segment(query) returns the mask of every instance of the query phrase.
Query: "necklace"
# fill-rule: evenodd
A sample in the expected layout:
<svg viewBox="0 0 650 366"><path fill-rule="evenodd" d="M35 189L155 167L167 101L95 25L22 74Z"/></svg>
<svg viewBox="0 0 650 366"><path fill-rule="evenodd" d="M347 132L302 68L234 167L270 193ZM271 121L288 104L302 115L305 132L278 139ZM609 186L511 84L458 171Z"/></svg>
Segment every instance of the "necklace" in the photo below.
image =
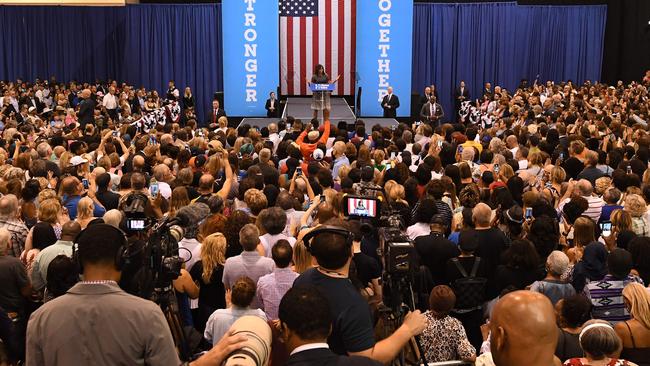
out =
<svg viewBox="0 0 650 366"><path fill-rule="evenodd" d="M336 278L348 278L348 276L342 273L325 269L319 266L319 267L316 268L322 273L328 276Z"/></svg>

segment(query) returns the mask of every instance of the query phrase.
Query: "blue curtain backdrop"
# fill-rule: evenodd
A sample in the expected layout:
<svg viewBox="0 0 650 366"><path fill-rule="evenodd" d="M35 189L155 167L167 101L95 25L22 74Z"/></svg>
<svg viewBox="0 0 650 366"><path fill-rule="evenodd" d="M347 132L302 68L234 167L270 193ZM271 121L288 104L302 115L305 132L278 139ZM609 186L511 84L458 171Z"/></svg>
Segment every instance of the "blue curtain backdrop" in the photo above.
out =
<svg viewBox="0 0 650 366"><path fill-rule="evenodd" d="M56 76L59 81L79 80L92 82L97 78L105 80L109 78L127 81L135 85L166 92L168 81L173 79L182 94L185 86L191 86L196 99L198 116L202 121L211 106L213 92L223 90L222 79L221 4L196 5L133 5L122 7L24 7L0 6L0 79L5 80L45 78Z"/></svg>
<svg viewBox="0 0 650 366"><path fill-rule="evenodd" d="M515 3L491 3L449 4L436 3L432 4L415 4L414 13L413 66L412 89L422 95L425 85L435 84L447 116L453 116L453 92L461 80L465 80L473 99L478 98L485 82L500 85L513 92L522 78L528 78L531 84L538 73L541 81L551 80L558 81L570 79L579 83L588 80L599 80L600 76L607 6L603 5L593 6L520 6Z"/></svg>

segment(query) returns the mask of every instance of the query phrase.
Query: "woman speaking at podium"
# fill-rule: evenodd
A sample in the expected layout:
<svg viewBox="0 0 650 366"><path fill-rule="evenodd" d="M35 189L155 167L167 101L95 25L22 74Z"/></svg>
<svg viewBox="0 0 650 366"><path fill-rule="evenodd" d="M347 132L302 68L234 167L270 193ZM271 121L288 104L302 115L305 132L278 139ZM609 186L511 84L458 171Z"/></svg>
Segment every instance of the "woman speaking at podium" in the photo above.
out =
<svg viewBox="0 0 650 366"><path fill-rule="evenodd" d="M317 91L313 92L311 107L313 111L313 119L318 119L318 112L322 110L323 112L324 121L329 120L331 107L330 100L330 96L331 92L326 90L327 91ZM340 76L340 75L334 80L330 80L328 75L326 74L324 66L318 63L315 68L314 74L311 79L311 83L316 84L333 84L337 82Z"/></svg>

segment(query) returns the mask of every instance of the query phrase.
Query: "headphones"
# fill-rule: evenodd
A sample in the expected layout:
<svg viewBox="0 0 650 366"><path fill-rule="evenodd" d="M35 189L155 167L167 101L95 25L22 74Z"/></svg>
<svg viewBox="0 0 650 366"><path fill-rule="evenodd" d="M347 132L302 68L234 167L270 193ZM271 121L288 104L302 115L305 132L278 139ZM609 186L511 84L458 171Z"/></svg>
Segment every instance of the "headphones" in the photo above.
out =
<svg viewBox="0 0 650 366"><path fill-rule="evenodd" d="M322 234L328 233L332 234L339 235L345 238L347 247L351 247L352 245L354 236L353 233L340 227L334 226L325 225L321 225L316 228L305 235L302 240L307 250L310 254L313 254L310 241L315 237Z"/></svg>
<svg viewBox="0 0 650 366"><path fill-rule="evenodd" d="M88 228L95 227L100 227L109 228L116 233L119 233L121 240L121 244L116 253L114 260L114 264L119 271L123 269L125 265L129 264L132 258L134 253L130 253L128 246L128 241L126 236L123 231L111 225L102 223L100 224L94 224L81 231L75 238L73 242L72 260L80 274L83 272L83 267L79 257L79 240L84 237Z"/></svg>

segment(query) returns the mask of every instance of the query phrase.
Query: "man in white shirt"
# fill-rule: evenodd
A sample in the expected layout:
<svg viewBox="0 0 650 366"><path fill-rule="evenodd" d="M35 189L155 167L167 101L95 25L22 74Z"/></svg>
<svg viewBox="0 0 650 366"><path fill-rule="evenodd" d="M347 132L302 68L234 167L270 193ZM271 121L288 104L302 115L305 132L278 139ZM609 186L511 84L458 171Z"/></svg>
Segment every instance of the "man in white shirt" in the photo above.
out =
<svg viewBox="0 0 650 366"><path fill-rule="evenodd" d="M108 114L110 118L114 121L118 121L119 117L117 112L118 104L118 99L116 95L115 96L116 90L112 85L109 89L109 93L104 96L102 100L102 105Z"/></svg>
<svg viewBox="0 0 650 366"><path fill-rule="evenodd" d="M174 80L170 80L168 86L169 84L169 88L167 92L166 97L168 100L178 100L180 95L180 91L176 88Z"/></svg>
<svg viewBox="0 0 650 366"><path fill-rule="evenodd" d="M270 123L268 126L269 131L269 135L268 139L273 143L273 153L275 154L276 151L279 144L282 140L278 132L278 127L276 123Z"/></svg>

